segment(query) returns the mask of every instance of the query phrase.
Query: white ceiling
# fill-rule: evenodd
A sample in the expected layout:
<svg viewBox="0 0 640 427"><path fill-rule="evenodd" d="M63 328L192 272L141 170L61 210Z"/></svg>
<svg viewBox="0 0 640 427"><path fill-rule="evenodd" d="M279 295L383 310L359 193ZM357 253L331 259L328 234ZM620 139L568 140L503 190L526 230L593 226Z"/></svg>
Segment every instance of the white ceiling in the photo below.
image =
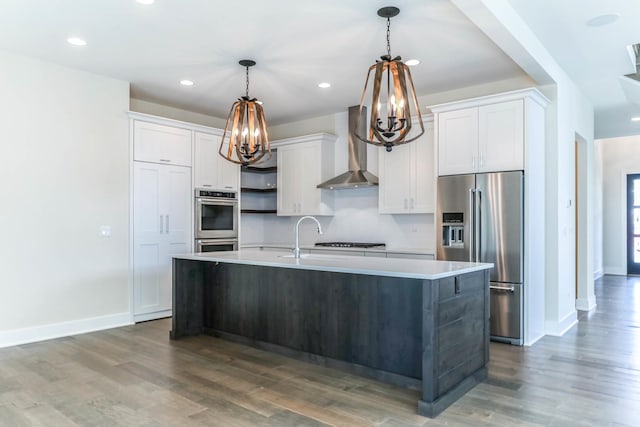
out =
<svg viewBox="0 0 640 427"><path fill-rule="evenodd" d="M0 47L64 65L130 81L133 97L225 118L232 101L244 94L244 70L236 62L244 58L255 59L259 64L251 70L251 94L264 101L268 122L275 124L336 112L358 103L368 66L385 51L385 21L375 14L380 6L395 5L401 9L400 15L392 20L392 53L423 61L412 71L418 94L423 95L522 76L523 72L458 10L446 0L325 0L317 3L311 0L244 1L224 2L205 0L157 0L153 6L143 6L132 0L1 0L0 5ZM635 71L625 46L640 42L640 4L631 0L508 0L593 104L596 112L596 137L607 137L640 134L640 122L630 122L631 117L640 116L640 84L620 77ZM619 21L607 26L593 27L585 25L589 19L607 13L620 13ZM88 45L80 48L67 45L66 37L77 36L87 39ZM193 88L179 85L181 78L195 81ZM332 88L324 90L316 86L321 81L332 82Z"/></svg>
<svg viewBox="0 0 640 427"><path fill-rule="evenodd" d="M400 15L391 21L391 54L423 61L411 70L418 94L423 95L522 76L524 72L500 50L457 9L446 0L287 0L267 1L157 0L152 6L143 6L132 0L0 0L0 47L64 65L129 81L133 97L225 118L232 101L244 94L244 69L236 62L247 57L259 63L252 69L250 94L264 101L265 114L271 125L345 110L350 105L358 104L367 69L385 50L386 21L375 14L379 7L393 5L401 9ZM65 42L70 35L84 38L89 44L84 47L72 47ZM333 86L326 91L316 87L320 81L329 81ZM194 80L194 87L184 87L179 84L180 79ZM528 0L513 1L521 10Z"/></svg>
<svg viewBox="0 0 640 427"><path fill-rule="evenodd" d="M511 4L517 12L528 24L532 30L559 64L569 75L594 105L596 116L596 137L609 137L640 134L640 122L630 122L631 117L640 116L640 105L630 101L635 96L640 101L640 83L621 77L635 71L626 47L640 42L640 3L636 0L510 0ZM586 25L587 21L599 15L615 13L621 15L617 21L607 26L593 27Z"/></svg>

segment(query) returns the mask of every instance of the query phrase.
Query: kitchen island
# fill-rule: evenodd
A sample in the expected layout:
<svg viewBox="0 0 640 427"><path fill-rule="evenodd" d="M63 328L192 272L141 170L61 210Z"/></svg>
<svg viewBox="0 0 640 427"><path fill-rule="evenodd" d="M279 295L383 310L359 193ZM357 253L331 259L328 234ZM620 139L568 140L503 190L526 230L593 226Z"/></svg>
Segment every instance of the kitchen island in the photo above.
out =
<svg viewBox="0 0 640 427"><path fill-rule="evenodd" d="M173 314L171 338L176 339L190 335L209 334L308 361L420 390L423 398L417 403L419 414L434 417L476 384L486 378L489 353L489 264L440 261L309 255L296 259L288 252L268 252L249 249L237 251L178 255L173 258Z"/></svg>

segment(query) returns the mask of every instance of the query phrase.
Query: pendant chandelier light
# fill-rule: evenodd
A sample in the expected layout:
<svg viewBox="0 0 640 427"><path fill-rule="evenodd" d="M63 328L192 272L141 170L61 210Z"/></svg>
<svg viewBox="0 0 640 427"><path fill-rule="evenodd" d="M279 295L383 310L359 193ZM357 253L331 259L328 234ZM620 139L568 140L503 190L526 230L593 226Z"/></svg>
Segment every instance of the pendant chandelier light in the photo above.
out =
<svg viewBox="0 0 640 427"><path fill-rule="evenodd" d="M356 133L356 137L364 142L378 146L385 146L387 151L391 151L394 146L414 141L424 133L424 127L409 67L403 63L400 56L392 58L390 50L390 18L398 15L400 11L397 7L383 7L376 12L379 16L387 19L387 54L369 68L360 104L360 110L363 110L371 73L375 69L370 109L371 113L368 136ZM412 132L412 109L421 130Z"/></svg>
<svg viewBox="0 0 640 427"><path fill-rule="evenodd" d="M242 60L238 63L246 69L246 93L233 104L227 119L219 152L221 156L230 161L238 164L245 165L256 163L268 153L270 158L271 154L262 105L256 98L249 98L249 68L257 63L252 60Z"/></svg>

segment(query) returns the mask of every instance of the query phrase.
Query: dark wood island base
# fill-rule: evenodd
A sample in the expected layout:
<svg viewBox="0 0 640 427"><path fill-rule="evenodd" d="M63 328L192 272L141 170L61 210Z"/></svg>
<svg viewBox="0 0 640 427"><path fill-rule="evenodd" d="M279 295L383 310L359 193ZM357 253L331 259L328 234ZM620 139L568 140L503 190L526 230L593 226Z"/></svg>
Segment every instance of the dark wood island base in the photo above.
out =
<svg viewBox="0 0 640 427"><path fill-rule="evenodd" d="M172 339L201 334L208 334L239 342L302 360L320 364L394 384L419 389L423 397L418 403L418 414L435 417L475 385L487 378L487 364L489 360L489 269L475 271L432 280L253 265L224 262L173 258L173 300Z"/></svg>

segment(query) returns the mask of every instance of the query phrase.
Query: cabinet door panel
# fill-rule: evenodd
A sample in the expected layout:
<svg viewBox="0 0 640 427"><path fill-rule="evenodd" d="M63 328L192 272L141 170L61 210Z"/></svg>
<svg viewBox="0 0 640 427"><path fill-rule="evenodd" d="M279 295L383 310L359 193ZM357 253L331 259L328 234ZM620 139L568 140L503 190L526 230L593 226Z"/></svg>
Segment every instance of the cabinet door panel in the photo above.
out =
<svg viewBox="0 0 640 427"><path fill-rule="evenodd" d="M220 138L214 135L197 132L195 136L194 177L196 188L215 189L217 182L217 170L216 166L219 156L218 151Z"/></svg>
<svg viewBox="0 0 640 427"><path fill-rule="evenodd" d="M170 164L186 166L191 166L191 131L173 127L139 121L134 121L134 160L165 164Z"/></svg>
<svg viewBox="0 0 640 427"><path fill-rule="evenodd" d="M236 164L225 159L219 154L220 136L197 132L195 138L195 187L223 191L238 191L239 185L239 181L240 165Z"/></svg>
<svg viewBox="0 0 640 427"><path fill-rule="evenodd" d="M134 246L134 314L140 314L158 311L161 309L160 298L160 290L166 280L166 268L162 265L165 261L162 251L161 244L158 242L143 243L137 242Z"/></svg>
<svg viewBox="0 0 640 427"><path fill-rule="evenodd" d="M379 149L378 153L379 175L379 212L388 214L401 213L407 213L410 208L410 200L412 195L414 160L413 156L415 151L414 144L418 143L418 140L407 144L394 147L392 151L388 152L383 149Z"/></svg>
<svg viewBox="0 0 640 427"><path fill-rule="evenodd" d="M524 170L524 111L522 99L479 107L479 149L480 157L479 172L489 172L519 170Z"/></svg>
<svg viewBox="0 0 640 427"><path fill-rule="evenodd" d="M133 215L134 237L136 241L142 244L152 242L157 242L161 230L164 226L164 217L161 217L160 193L161 181L161 165L141 162L135 162L133 182L134 186L133 193Z"/></svg>
<svg viewBox="0 0 640 427"><path fill-rule="evenodd" d="M288 216L297 215L297 207L299 203L299 185L297 173L298 158L296 150L288 147L283 148L278 149L278 154L277 163L278 161L277 192L277 214L283 216Z"/></svg>
<svg viewBox="0 0 640 427"><path fill-rule="evenodd" d="M157 312L161 315L171 309L172 263L171 254L190 252L192 235L191 204L191 168L185 167L139 162L134 162L133 194L133 259L134 293L134 315L139 316ZM144 317L147 320L154 317Z"/></svg>
<svg viewBox="0 0 640 427"><path fill-rule="evenodd" d="M312 215L320 213L321 205L321 194L322 190L315 187L320 183L322 160L321 145L314 143L307 143L300 146L297 151L297 161L299 173L297 177L300 186L298 190L299 194L300 206L299 214L304 215Z"/></svg>
<svg viewBox="0 0 640 427"><path fill-rule="evenodd" d="M439 175L449 175L456 174L473 173L477 171L478 145L478 109L474 107L460 110L446 112L439 114L438 123L438 171Z"/></svg>
<svg viewBox="0 0 640 427"><path fill-rule="evenodd" d="M162 210L165 216L164 233L169 244L178 244L187 245L191 238L191 224L190 206L192 197L191 190L191 182L190 169L182 167L168 167L164 172L161 192L162 206Z"/></svg>
<svg viewBox="0 0 640 427"><path fill-rule="evenodd" d="M435 189L434 140L434 127L432 121L425 124L425 132L422 137L415 141L414 153L415 172L414 187L411 204L412 209L412 213L433 213L435 201Z"/></svg>
<svg viewBox="0 0 640 427"><path fill-rule="evenodd" d="M217 178L219 189L225 191L238 191L239 187L239 183L240 165L227 160L221 156L216 151L217 169L218 173ZM228 143L226 143L224 147L228 147Z"/></svg>

